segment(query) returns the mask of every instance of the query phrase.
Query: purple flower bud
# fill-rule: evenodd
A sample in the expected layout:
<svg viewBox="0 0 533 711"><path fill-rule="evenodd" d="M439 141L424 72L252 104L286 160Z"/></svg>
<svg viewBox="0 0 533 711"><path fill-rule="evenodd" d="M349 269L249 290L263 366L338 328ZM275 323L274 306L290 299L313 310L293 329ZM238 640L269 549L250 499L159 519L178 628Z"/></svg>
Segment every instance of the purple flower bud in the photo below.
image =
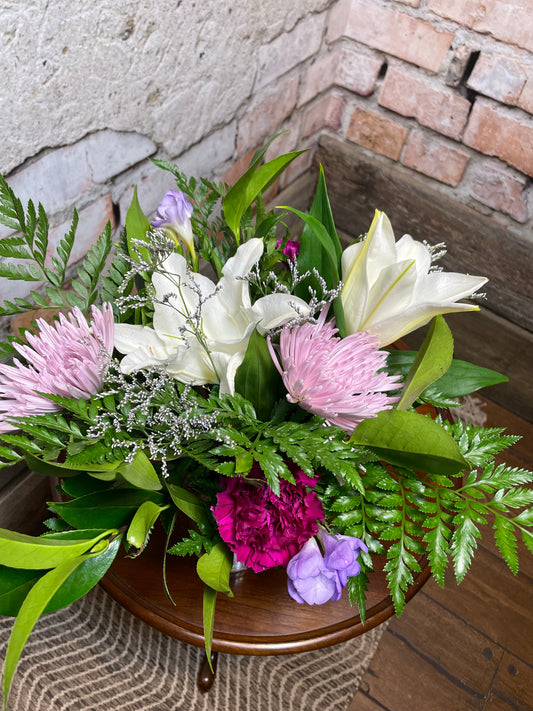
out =
<svg viewBox="0 0 533 711"><path fill-rule="evenodd" d="M357 560L360 550L368 552L367 546L359 539L354 537L343 535L334 535L330 534L325 531L320 531L319 536L325 550L324 563L327 568L336 572L342 587L346 586L348 577L355 576L360 573L360 565Z"/></svg>
<svg viewBox="0 0 533 711"><path fill-rule="evenodd" d="M150 223L152 227L170 231L173 237L180 239L186 246L193 255L194 253L194 245L192 227L190 218L193 211L193 207L186 199L183 193L180 191L169 190L158 205L155 215L155 219Z"/></svg>
<svg viewBox="0 0 533 711"><path fill-rule="evenodd" d="M325 567L323 559L316 540L313 536L307 541L299 552L289 562L287 566L288 584L288 590L291 597L299 603L322 604L331 599L338 600L343 591L338 582L338 577L335 571L329 570Z"/></svg>
<svg viewBox="0 0 533 711"><path fill-rule="evenodd" d="M288 261L294 261L298 255L300 247L300 243L298 241L288 240L283 250L283 254L288 257ZM278 239L276 242L276 248L279 249L283 243L283 239Z"/></svg>

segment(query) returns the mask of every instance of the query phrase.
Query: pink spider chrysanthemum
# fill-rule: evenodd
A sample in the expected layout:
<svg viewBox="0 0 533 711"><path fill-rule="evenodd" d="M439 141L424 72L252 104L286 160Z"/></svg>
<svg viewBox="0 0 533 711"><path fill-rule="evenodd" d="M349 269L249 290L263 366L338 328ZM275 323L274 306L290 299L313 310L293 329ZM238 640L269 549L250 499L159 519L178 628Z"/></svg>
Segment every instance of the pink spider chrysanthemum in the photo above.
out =
<svg viewBox="0 0 533 711"><path fill-rule="evenodd" d="M0 432L7 432L17 428L5 419L55 411L61 408L38 392L68 397L88 398L100 391L113 348L114 329L112 307L104 303L101 310L95 307L91 308L92 322L88 323L81 311L75 307L68 316L60 314L59 321L51 326L42 319L38 319L39 333L26 335L28 345L12 344L29 365L24 365L16 358L12 365L0 365Z"/></svg>
<svg viewBox="0 0 533 711"><path fill-rule="evenodd" d="M332 322L325 323L327 309L324 308L316 324L306 323L281 330L279 350L281 366L269 338L268 344L272 358L283 379L289 402L296 403L309 412L325 418L328 424L335 425L351 433L361 421L376 416L380 411L391 408L398 398L387 395L387 391L399 389L399 376L391 376L384 372L377 372L385 366L387 353L378 349L377 338L364 332L359 332L342 339L336 336L337 331Z"/></svg>

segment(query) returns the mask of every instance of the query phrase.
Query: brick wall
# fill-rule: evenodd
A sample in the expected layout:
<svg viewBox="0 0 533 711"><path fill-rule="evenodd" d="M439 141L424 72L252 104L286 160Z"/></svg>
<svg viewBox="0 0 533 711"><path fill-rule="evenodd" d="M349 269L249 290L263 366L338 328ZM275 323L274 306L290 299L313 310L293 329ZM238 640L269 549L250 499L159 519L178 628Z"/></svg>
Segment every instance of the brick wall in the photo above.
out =
<svg viewBox="0 0 533 711"><path fill-rule="evenodd" d="M242 58L245 92L224 93L225 111L214 124L206 119L214 96L204 97L202 81L195 87L202 114L188 134L190 108L183 93L168 97L181 131L178 139L131 114L131 106L149 87L132 85L128 120L120 122L120 130L93 126L87 134L64 145L54 145L30 157L8 177L21 196L40 199L51 214L56 235L60 235L74 203L81 207L81 252L95 240L106 218L117 225L123 220L135 183L144 209L151 213L165 190L172 186L170 177L147 160L152 155L176 161L182 169L193 174L207 174L233 182L245 168L255 148L278 131L288 129L269 150L269 156L298 147L311 148L294 163L278 185L283 188L309 168L321 134L335 136L369 156L417 177L435 190L493 219L520 241L531 244L533 236L533 5L529 0L318 0L311 4L299 2L299 14L254 35L256 46ZM0 285L1 295L20 296L17 282ZM235 49L227 60L233 68L240 61ZM248 21L251 28L257 19L250 10ZM155 73L151 81L156 87L161 78ZM166 131L177 131L175 121ZM238 27L244 41L248 34ZM188 115L182 126L178 117ZM213 77L205 75L206 87Z"/></svg>

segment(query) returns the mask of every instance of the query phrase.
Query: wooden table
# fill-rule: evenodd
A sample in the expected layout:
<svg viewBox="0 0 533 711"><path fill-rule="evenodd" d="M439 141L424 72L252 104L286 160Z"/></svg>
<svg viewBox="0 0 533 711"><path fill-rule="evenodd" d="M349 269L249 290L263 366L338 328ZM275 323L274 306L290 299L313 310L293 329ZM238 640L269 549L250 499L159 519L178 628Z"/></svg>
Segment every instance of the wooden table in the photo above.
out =
<svg viewBox="0 0 533 711"><path fill-rule="evenodd" d="M350 606L346 589L341 600L313 606L297 603L288 595L285 569L277 568L256 574L249 569L232 577L233 598L219 593L216 606L213 641L213 652L257 655L284 654L313 650L345 641L369 630L390 617L395 612L387 588L383 567L386 556L373 556L375 572L371 575L367 595L367 620L363 627L356 607ZM162 532L156 531L152 536L148 547L139 557L132 559L122 556L117 558L101 583L105 590L119 603L137 617L164 633L190 644L203 647L202 606L203 584L195 573L196 559L189 556L182 558L169 555L167 559L167 579L170 592L176 604L172 604L165 595L162 578L164 540ZM427 561L423 556L420 560L421 568L407 594L407 600L416 594L431 575ZM207 663L203 663L198 682L203 692L209 688L214 678Z"/></svg>

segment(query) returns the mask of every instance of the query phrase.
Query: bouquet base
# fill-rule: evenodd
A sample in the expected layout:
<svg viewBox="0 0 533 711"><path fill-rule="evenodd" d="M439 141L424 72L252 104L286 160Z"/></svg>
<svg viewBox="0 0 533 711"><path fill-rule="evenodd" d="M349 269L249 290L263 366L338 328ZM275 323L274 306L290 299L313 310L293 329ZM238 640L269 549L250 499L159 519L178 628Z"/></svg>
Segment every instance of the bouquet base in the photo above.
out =
<svg viewBox="0 0 533 711"><path fill-rule="evenodd" d="M388 591L384 572L385 556L374 556L375 571L370 577L367 595L367 619L363 627L356 607L351 607L346 590L341 600L317 606L296 603L288 594L286 571L279 567L260 573L247 569L232 578L233 599L220 593L217 598L212 648L214 652L254 655L288 654L313 650L346 641L370 630L394 614L394 607ZM165 540L162 530L154 530L146 550L135 559L118 557L100 584L109 595L138 618L166 634L196 646L204 647L202 615L203 584L196 574L194 558L167 556L167 583L175 605L165 595L162 577L162 568ZM408 601L419 591L430 576L430 570L425 557L420 557L421 570L406 594ZM204 684L207 689L213 680L206 679Z"/></svg>

